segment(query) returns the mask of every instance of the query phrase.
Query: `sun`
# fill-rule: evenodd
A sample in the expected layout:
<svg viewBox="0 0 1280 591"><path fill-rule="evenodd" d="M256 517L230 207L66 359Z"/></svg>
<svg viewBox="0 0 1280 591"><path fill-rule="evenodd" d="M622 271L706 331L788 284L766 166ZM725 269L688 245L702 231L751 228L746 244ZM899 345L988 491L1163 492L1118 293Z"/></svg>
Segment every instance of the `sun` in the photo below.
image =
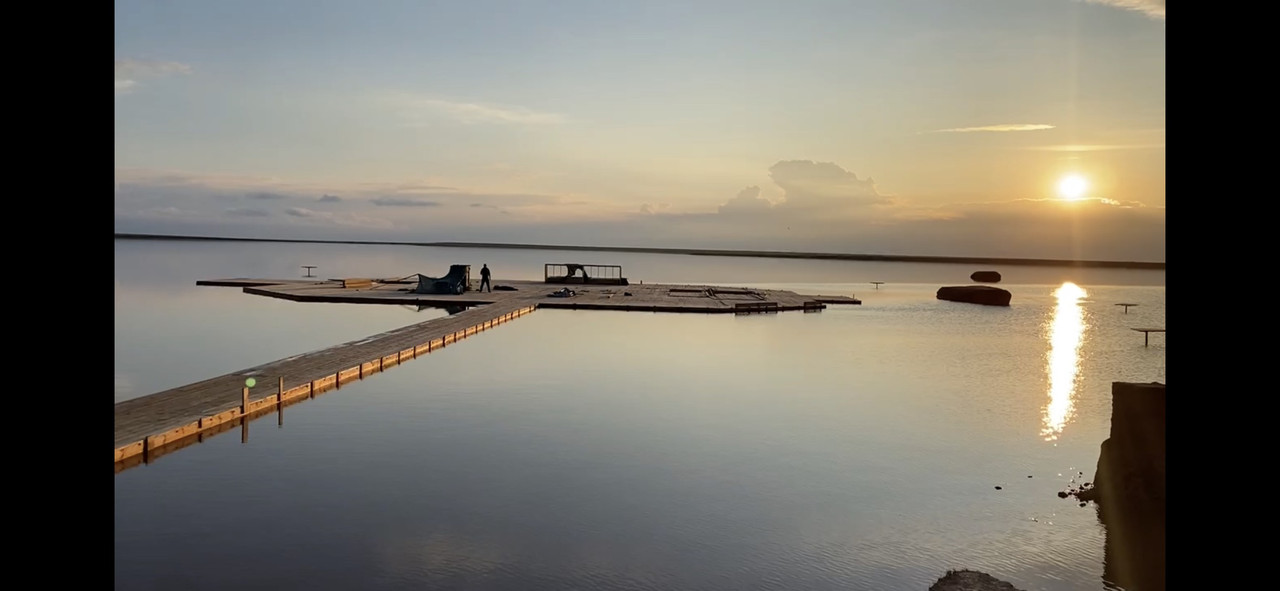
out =
<svg viewBox="0 0 1280 591"><path fill-rule="evenodd" d="M1083 198L1088 188L1088 183L1082 176L1072 174L1062 178L1058 183L1057 188L1057 192L1062 199L1070 201L1074 201Z"/></svg>

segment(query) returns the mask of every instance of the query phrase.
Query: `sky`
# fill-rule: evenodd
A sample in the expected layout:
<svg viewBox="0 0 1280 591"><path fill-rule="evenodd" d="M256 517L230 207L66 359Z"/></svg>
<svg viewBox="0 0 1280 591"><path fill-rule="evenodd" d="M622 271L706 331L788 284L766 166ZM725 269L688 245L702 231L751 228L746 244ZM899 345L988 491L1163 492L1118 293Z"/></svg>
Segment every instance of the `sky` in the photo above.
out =
<svg viewBox="0 0 1280 591"><path fill-rule="evenodd" d="M1165 261L1165 0L814 0L582 1L276 0L264 1L116 0L115 5L115 226L117 232L277 238L487 242L1141 261Z"/></svg>

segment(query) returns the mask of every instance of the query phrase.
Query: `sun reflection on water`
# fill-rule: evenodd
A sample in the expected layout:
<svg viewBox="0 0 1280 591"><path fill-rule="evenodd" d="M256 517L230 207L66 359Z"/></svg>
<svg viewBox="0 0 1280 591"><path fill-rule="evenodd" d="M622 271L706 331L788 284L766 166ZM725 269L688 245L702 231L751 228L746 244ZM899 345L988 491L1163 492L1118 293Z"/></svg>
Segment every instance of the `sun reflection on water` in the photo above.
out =
<svg viewBox="0 0 1280 591"><path fill-rule="evenodd" d="M1079 351L1087 327L1080 301L1087 296L1086 291L1073 283L1066 282L1055 291L1057 302L1049 328L1050 349L1047 367L1049 382L1049 399L1044 412L1044 427L1040 433L1048 441L1056 440L1074 414L1073 398L1079 370Z"/></svg>

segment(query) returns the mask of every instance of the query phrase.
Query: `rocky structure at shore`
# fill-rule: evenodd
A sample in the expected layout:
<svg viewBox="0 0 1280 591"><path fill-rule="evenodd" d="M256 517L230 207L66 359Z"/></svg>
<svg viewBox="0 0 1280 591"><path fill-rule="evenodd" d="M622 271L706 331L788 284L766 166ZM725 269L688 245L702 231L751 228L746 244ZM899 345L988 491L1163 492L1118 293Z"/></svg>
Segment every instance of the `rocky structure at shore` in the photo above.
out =
<svg viewBox="0 0 1280 591"><path fill-rule="evenodd" d="M989 283L997 283L1001 281L1002 277L1000 273L995 271L978 271L971 274L971 280L976 282Z"/></svg>
<svg viewBox="0 0 1280 591"><path fill-rule="evenodd" d="M1157 591L1165 589L1166 431L1165 384L1115 382L1112 386L1112 416L1110 437L1102 443L1095 475L1090 485L1059 496L1073 496L1083 502L1091 501L1097 503L1099 519L1107 529L1104 556L1104 579L1129 591Z"/></svg>
<svg viewBox="0 0 1280 591"><path fill-rule="evenodd" d="M988 574L971 570L950 570L929 588L929 591L1022 591L1008 582L1002 581Z"/></svg>

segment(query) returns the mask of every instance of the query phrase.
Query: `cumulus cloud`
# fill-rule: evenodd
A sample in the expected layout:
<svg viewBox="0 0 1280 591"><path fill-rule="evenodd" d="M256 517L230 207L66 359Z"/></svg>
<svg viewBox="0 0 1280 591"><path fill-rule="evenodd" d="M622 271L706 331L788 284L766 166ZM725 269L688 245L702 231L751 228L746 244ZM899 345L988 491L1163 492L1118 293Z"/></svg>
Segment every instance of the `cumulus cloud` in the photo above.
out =
<svg viewBox="0 0 1280 591"><path fill-rule="evenodd" d="M1128 10L1139 12L1154 19L1165 20L1166 16L1165 14L1166 0L1083 0L1086 2L1092 4L1106 5Z"/></svg>
<svg viewBox="0 0 1280 591"><path fill-rule="evenodd" d="M1054 129L1055 125L1043 124L997 124L984 126L954 128L935 130L931 133L959 133L982 132L1003 132L1034 131Z"/></svg>
<svg viewBox="0 0 1280 591"><path fill-rule="evenodd" d="M890 203L891 199L878 193L873 179L860 180L857 175L832 162L822 163L804 160L778 162L770 168L770 175L775 184L785 192L783 200L778 206L792 209L807 208L840 208ZM737 199L744 198L741 192Z"/></svg>
<svg viewBox="0 0 1280 591"><path fill-rule="evenodd" d="M724 213L732 214L741 212L748 213L766 211L770 209L773 205L769 200L760 197L761 190L759 186L751 186L740 191L736 197L719 206L719 213L726 214Z"/></svg>
<svg viewBox="0 0 1280 591"><path fill-rule="evenodd" d="M326 194L317 199L321 202L338 202L342 201L341 197L334 195Z"/></svg>
<svg viewBox="0 0 1280 591"><path fill-rule="evenodd" d="M188 74L192 71L190 65L169 61L158 61L127 59L115 59L115 90L117 94L127 92L135 88L142 79Z"/></svg>

